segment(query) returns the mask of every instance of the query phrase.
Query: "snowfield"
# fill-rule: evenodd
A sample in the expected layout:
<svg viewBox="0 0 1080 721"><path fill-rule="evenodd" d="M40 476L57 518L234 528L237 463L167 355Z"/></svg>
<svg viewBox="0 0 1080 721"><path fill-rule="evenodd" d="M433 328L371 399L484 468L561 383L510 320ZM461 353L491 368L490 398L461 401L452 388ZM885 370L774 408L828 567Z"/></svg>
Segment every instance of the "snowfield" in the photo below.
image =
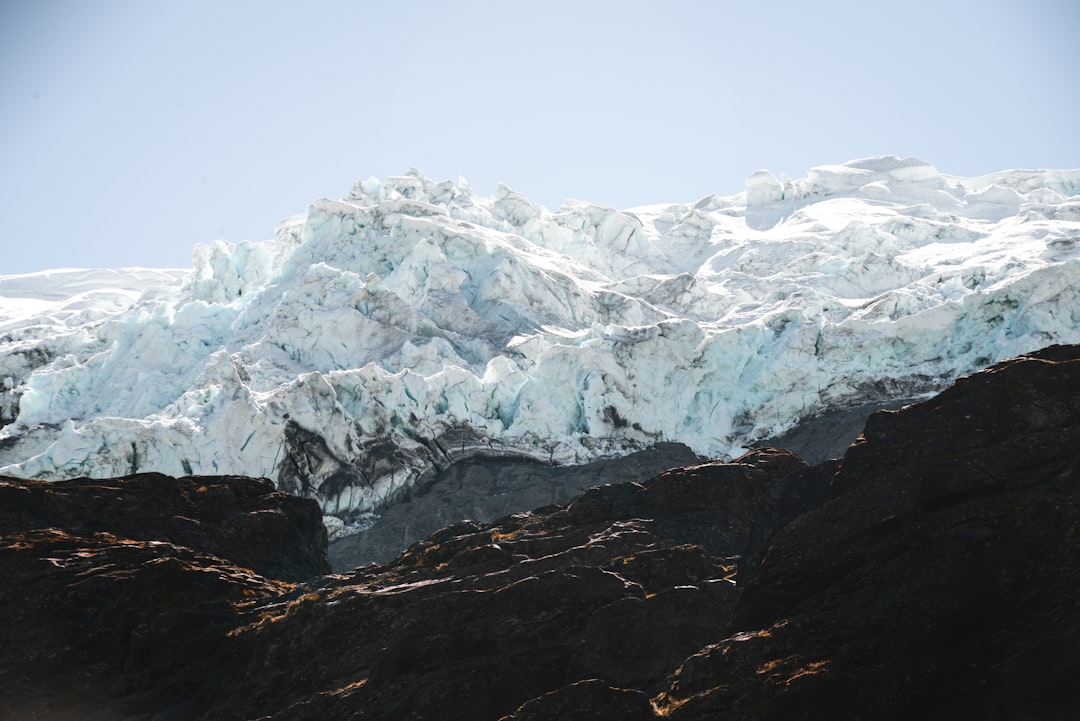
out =
<svg viewBox="0 0 1080 721"><path fill-rule="evenodd" d="M623 210L571 200L553 212L502 186L493 197L477 196L464 181L435 183L418 173L357 183L343 200L316 200L305 214L284 219L269 242L198 245L189 271L61 271L0 278L0 474L40 478L121 475L135 471L268 476L287 490L318 498L333 528L384 507L434 469L475 453L529 457L566 465L625 453L662 441L681 441L702 455L727 458L824 410L929 393L988 363L1055 343L1080 343L1080 171L1006 171L979 178L948 177L921 160L880 157L816 168L799 181L755 172L741 194Z"/></svg>

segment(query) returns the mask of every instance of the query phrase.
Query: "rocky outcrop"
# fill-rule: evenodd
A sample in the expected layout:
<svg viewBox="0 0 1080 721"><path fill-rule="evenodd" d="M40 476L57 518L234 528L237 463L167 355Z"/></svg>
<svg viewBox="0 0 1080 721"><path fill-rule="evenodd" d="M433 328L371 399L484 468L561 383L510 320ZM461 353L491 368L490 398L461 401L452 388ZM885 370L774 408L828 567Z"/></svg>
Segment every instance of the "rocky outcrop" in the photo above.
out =
<svg viewBox="0 0 1080 721"><path fill-rule="evenodd" d="M1080 698L1080 610L1076 589L1080 587L1080 351L1058 346L966 377L934 399L895 412L875 414L833 473L814 490L820 502L775 514L767 541L749 549L740 571L741 597L728 638L688 659L658 702L658 709L677 719L716 717L743 719L833 718L1044 719L1071 717Z"/></svg>
<svg viewBox="0 0 1080 721"><path fill-rule="evenodd" d="M1080 604L1080 348L1053 348L976 373L928 402L874 415L843 459L809 466L789 452L761 448L732 463L707 463L663 473L649 480L596 487L566 504L508 516L494 523L462 522L441 529L390 562L296 583L260 576L199 547L200 539L152 541L67 524L66 511L15 528L2 516L0 613L4 614L0 707L10 718L151 719L597 719L1067 718L1080 702ZM100 505L111 516L126 515L126 501Z"/></svg>
<svg viewBox="0 0 1080 721"><path fill-rule="evenodd" d="M317 503L276 491L268 479L228 476L174 478L156 473L143 473L116 479L78 479L42 482L0 477L0 527L5 533L48 528L60 529L70 536L83 537L101 533L136 541L165 541L220 557L228 562L266 576L291 581L307 580L328 573L326 534Z"/></svg>
<svg viewBox="0 0 1080 721"><path fill-rule="evenodd" d="M386 507L366 530L331 540L329 558L334 571L345 571L365 563L390 561L412 544L445 526L463 519L489 522L516 512L569 501L592 486L608 483L644 481L670 468L692 465L704 461L683 444L658 443L647 449L622 456L580 465L560 466L543 463L534 459L476 455L458 460L445 469L422 476L415 489L399 501Z"/></svg>
<svg viewBox="0 0 1080 721"><path fill-rule="evenodd" d="M412 544L442 527L465 518L492 522L500 517L546 505L570 502L576 495L595 485L646 480L670 468L694 465L704 460L683 444L658 443L646 449L623 456L577 465L551 465L532 459L478 454L455 461L446 468L423 475L414 489L373 517L362 531L330 538L329 557L333 569L339 573L369 562L387 563ZM792 431L757 444L762 448L775 447L792 451L811 464L840 457L859 435L869 416L877 410L899 409L905 402L864 404L853 408L829 411L803 421ZM302 485L289 485L286 490L303 494Z"/></svg>
<svg viewBox="0 0 1080 721"><path fill-rule="evenodd" d="M793 451L811 465L842 457L850 445L858 439L870 415L879 410L896 410L910 404L918 402L918 398L907 398L902 400L893 400L831 409L803 420L794 428L780 435L772 437L754 445L758 447L774 447Z"/></svg>
<svg viewBox="0 0 1080 721"><path fill-rule="evenodd" d="M275 491L269 480L237 477L196 477L175 479L155 473L116 479L37 482L0 477L0 611L5 619L0 632L0 719L39 719L190 718L207 710L210 697L221 692L222 643L245 608L282 599L298 580L318 578L327 572L326 537L317 503Z"/></svg>

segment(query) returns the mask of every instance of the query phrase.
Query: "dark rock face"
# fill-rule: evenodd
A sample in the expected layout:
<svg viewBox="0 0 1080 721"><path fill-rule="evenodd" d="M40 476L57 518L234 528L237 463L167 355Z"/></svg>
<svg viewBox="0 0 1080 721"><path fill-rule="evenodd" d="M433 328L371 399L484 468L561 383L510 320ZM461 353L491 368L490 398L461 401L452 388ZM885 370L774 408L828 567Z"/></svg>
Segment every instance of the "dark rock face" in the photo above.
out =
<svg viewBox="0 0 1080 721"><path fill-rule="evenodd" d="M825 484L817 481L813 501L796 513L775 513L774 531L759 549L749 548L740 575L741 596L728 638L687 660L656 704L672 718L824 719L829 718L1045 719L1070 717L1080 697L1080 503L1080 350L1054 348L971 375L930 401L895 412L876 413Z"/></svg>
<svg viewBox="0 0 1080 721"><path fill-rule="evenodd" d="M510 516L493 525L465 521L440 530L387 565L369 565L310 587L308 599L274 608L270 621L248 622L231 639L252 664L239 682L245 687L221 711L225 716L251 714L250 699L260 699L260 713L278 714L271 718L383 718L498 719L531 700L585 679L609 676L619 704L645 699L682 660L728 624L737 599L731 560L743 543L750 516L740 511L748 491L761 495L767 475L750 460L744 465L709 464L697 476L687 471L662 475L646 483L605 486L588 492L569 505ZM707 513L731 520L709 538L709 551L670 535L696 526ZM303 694L279 680L281 669L302 669L308 681ZM678 502L697 489L693 505ZM792 467L803 467L797 458L785 457Z"/></svg>
<svg viewBox="0 0 1080 721"><path fill-rule="evenodd" d="M574 466L555 466L529 459L477 454L456 461L423 477L409 496L383 508L371 528L330 542L329 558L334 572L343 572L363 563L387 563L409 546L446 525L465 518L489 522L515 512L567 502L586 489L600 484L643 481L669 469L695 465L707 459L696 456L687 446L675 443L660 443L626 456ZM830 411L804 421L788 433L762 442L761 446L791 450L809 463L817 463L840 457L859 436L869 416L877 410L901 408L905 403L898 401ZM293 425L287 432L290 451L279 470L278 487L298 495L311 494L310 482L301 483L302 478L310 478L292 471L301 457L305 467L320 467L333 462L320 438ZM346 485L359 483L345 466L338 472L346 476ZM401 451L390 444L384 450L386 458L393 459Z"/></svg>
<svg viewBox="0 0 1080 721"><path fill-rule="evenodd" d="M196 718L208 709L215 694L227 692L220 684L221 644L235 624L237 613L254 604L280 598L289 585L268 580L211 556L165 542L135 541L105 533L76 536L53 528L6 532L0 542L0 571L5 582L0 591L4 621L0 636L0 718L15 720L166 718Z"/></svg>
<svg viewBox="0 0 1080 721"><path fill-rule="evenodd" d="M231 563L267 576L295 582L328 574L326 534L317 504L275 491L272 481L245 477L188 477L176 479L152 472L116 479L77 479L48 482L29 481L0 477L0 529L4 531L58 528L75 537L103 532L138 541L166 541L221 557Z"/></svg>
<svg viewBox="0 0 1080 721"><path fill-rule="evenodd" d="M894 400L865 404L854 407L833 409L799 422L797 426L788 432L761 442L758 446L782 448L796 453L808 463L815 464L842 457L848 448L860 435L870 415L879 410L895 410L918 401L913 398L903 400Z"/></svg>
<svg viewBox="0 0 1080 721"><path fill-rule="evenodd" d="M341 572L369 562L388 563L409 546L445 526L463 519L492 521L515 512L569 501L586 489L601 484L646 480L667 469L695 464L703 461L686 446L673 443L658 443L648 449L618 458L574 466L552 466L535 460L477 456L460 460L422 480L410 497L386 507L371 529L330 542L329 558L334 570Z"/></svg>
<svg viewBox="0 0 1080 721"><path fill-rule="evenodd" d="M214 695L221 692L222 643L246 608L286 597L294 585L257 574L295 580L316 578L326 573L326 537L317 503L275 491L268 480L235 477L175 479L157 474L142 474L120 479L40 482L0 477L0 607L4 620L0 633L0 719L52 719L191 718L205 711Z"/></svg>
<svg viewBox="0 0 1080 721"><path fill-rule="evenodd" d="M105 521L72 521L73 504L57 510L10 499L40 491L35 483L6 481L0 503L0 610L6 621L0 633L0 718L57 719L566 719L1048 719L1072 717L1080 699L1080 369L1080 348L1053 348L973 375L928 402L873 416L842 460L808 466L791 453L761 448L731 464L708 463L663 473L650 480L591 488L571 503L508 516L492 524L462 521L430 535L391 562L296 584L242 570L223 549L206 554L211 535L155 542L126 535L149 525L107 526L108 518L129 515L130 495L122 482L96 482L128 500L94 500ZM210 530L213 505L185 510Z"/></svg>

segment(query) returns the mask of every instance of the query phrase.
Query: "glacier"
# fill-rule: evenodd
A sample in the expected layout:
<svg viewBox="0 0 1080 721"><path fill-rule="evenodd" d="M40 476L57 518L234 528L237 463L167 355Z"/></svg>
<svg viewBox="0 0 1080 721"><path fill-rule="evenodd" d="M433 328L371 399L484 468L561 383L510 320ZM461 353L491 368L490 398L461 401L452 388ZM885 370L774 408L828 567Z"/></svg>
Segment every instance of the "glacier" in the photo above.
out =
<svg viewBox="0 0 1080 721"><path fill-rule="evenodd" d="M822 412L879 401L918 398L990 363L1056 343L1080 343L1080 170L1014 170L973 178L950 176L919 159L884 156L811 169L802 180L754 172L742 193L627 209L570 200L553 212L505 186L481 197L464 180L436 182L419 173L357 182L342 200L320 199L278 224L270 241L196 245L191 269L62 270L0 278L0 474L47 479L115 476L150 470L173 474L239 474L271 477L281 488L319 500L332 533L343 533L409 493L424 476L474 455L529 459L565 466L619 456L663 442L683 443L702 456L729 458Z"/></svg>

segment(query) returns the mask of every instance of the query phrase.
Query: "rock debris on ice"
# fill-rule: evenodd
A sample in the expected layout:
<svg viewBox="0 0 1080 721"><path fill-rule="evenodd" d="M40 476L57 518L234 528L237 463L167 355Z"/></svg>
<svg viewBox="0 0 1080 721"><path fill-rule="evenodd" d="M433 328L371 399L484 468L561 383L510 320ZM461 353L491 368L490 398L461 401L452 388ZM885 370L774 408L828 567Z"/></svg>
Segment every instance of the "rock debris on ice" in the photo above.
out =
<svg viewBox="0 0 1080 721"><path fill-rule="evenodd" d="M920 160L879 157L812 169L804 180L778 179L764 170L749 177L745 194L625 210L571 200L553 212L502 186L493 197L478 197L464 181L435 183L418 173L359 182L343 200L315 200L306 214L281 221L273 241L196 245L193 270L62 271L0 278L0 474L42 478L120 475L136 471L269 476L285 489L318 498L333 528L346 527L402 495L430 471L476 453L529 457L566 465L621 454L662 441L680 441L704 456L727 456L825 410L928 393L979 367L1053 343L1080 343L1080 171L1009 171L976 178L949 177Z"/></svg>

